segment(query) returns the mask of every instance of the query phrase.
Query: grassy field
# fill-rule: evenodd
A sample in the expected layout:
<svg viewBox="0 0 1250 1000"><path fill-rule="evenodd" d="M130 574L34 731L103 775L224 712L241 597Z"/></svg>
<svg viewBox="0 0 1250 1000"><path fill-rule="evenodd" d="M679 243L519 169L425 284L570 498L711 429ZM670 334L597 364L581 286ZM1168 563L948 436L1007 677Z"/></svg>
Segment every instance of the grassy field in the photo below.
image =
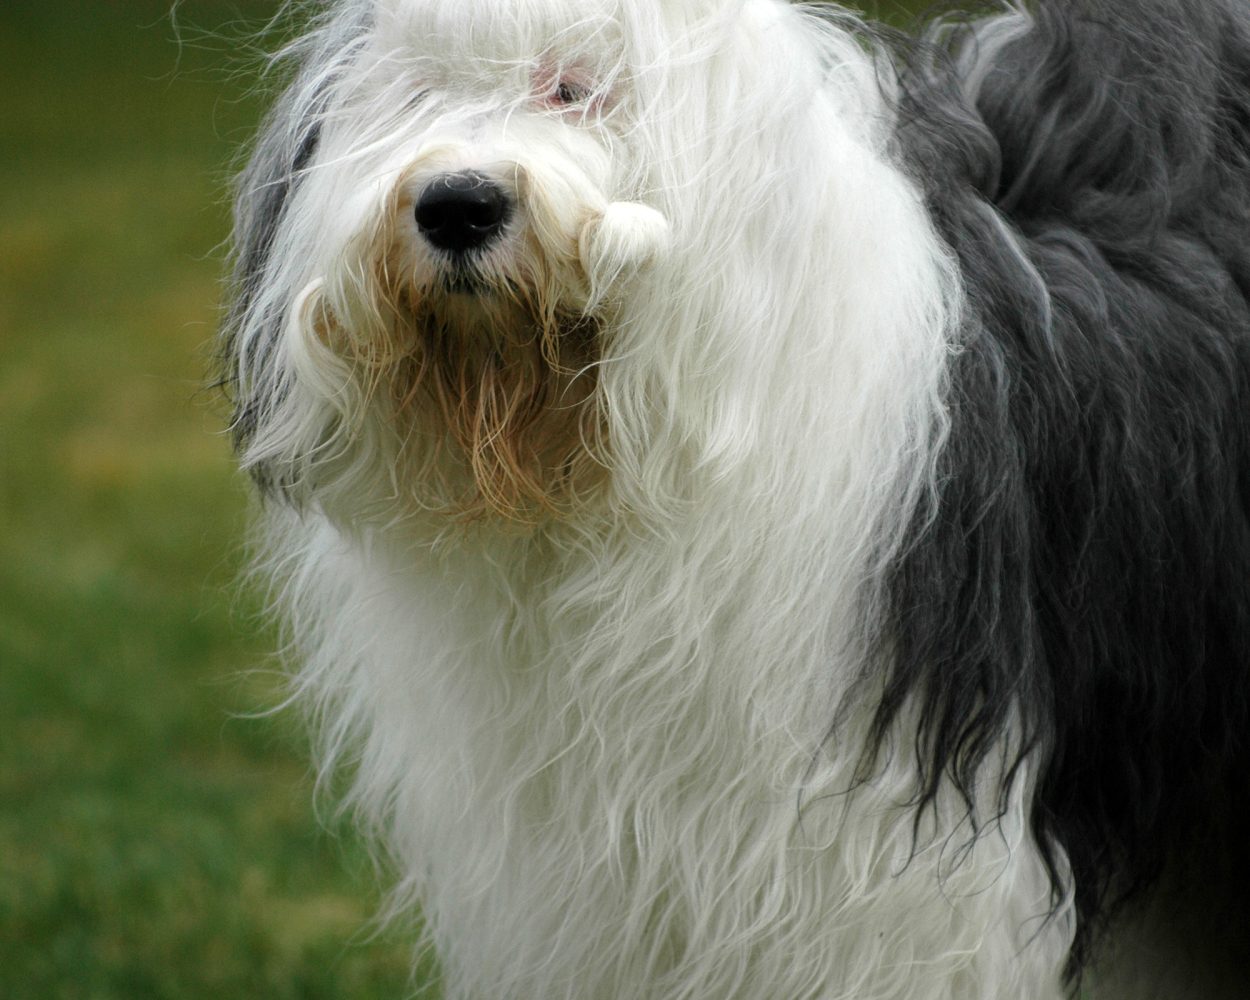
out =
<svg viewBox="0 0 1250 1000"><path fill-rule="evenodd" d="M232 473L219 400L202 389L216 313L230 155L254 123L259 106L245 94L245 50L221 39L239 13L257 23L273 3L184 0L182 43L175 43L166 0L0 3L0 425L0 999L93 1000L398 997L431 980L409 981L406 936L370 933L378 881L349 830L315 821L302 739L292 719L246 717L278 700L279 682L265 669L272 639L258 622L255 601L236 587L246 518L245 485Z"/></svg>
<svg viewBox="0 0 1250 1000"><path fill-rule="evenodd" d="M164 0L0 5L0 407L0 996L6 1000L397 997L407 993L407 945L392 938L370 940L375 878L349 833L329 834L312 816L304 748L292 720L243 718L277 700L277 682L263 670L271 640L255 621L256 607L235 587L245 523L245 490L231 470L218 399L201 390L215 317L229 158L258 113L230 72L238 48L203 39L192 24L219 29L240 5L187 0L183 44L175 44Z"/></svg>

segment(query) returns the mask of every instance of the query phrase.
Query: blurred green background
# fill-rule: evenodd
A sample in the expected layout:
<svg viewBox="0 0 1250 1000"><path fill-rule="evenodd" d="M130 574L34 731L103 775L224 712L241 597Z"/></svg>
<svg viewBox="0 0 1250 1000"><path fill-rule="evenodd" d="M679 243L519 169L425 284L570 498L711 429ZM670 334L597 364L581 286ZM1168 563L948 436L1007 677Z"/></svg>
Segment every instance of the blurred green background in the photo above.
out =
<svg viewBox="0 0 1250 1000"><path fill-rule="evenodd" d="M370 926L379 882L346 827L315 820L304 742L292 717L253 717L279 701L280 689L256 602L238 584L246 525L246 489L231 467L221 402L205 385L217 309L232 156L257 119L255 33L277 4L184 0L171 23L169 0L8 0L0 5L0 999L401 997L409 992L407 939Z"/></svg>
<svg viewBox="0 0 1250 1000"><path fill-rule="evenodd" d="M402 998L432 980L426 970L409 979L409 935L372 926L381 880L345 824L314 816L304 740L288 715L255 717L281 699L271 632L259 620L259 601L239 586L248 491L232 469L218 396L204 388L218 304L232 156L251 133L262 103L254 91L263 43L255 34L278 4L272 0L183 0L172 19L169 0L4 0L0 5L0 997L4 1000L134 1000L138 998Z"/></svg>

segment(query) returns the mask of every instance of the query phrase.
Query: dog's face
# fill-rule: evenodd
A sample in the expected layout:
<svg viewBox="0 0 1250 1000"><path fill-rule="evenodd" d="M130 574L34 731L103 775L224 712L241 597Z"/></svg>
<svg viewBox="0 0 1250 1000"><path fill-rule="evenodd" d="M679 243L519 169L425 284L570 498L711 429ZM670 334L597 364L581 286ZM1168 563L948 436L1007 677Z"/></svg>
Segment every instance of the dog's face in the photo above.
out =
<svg viewBox="0 0 1250 1000"><path fill-rule="evenodd" d="M457 3L381 0L368 6L317 56L286 97L300 120L273 121L244 183L283 194L244 230L261 231L264 245L240 248L245 310L235 318L243 334L268 324L274 345L253 345L255 364L288 372L259 405L285 410L287 451L317 456L316 469L287 470L282 487L293 494L333 479L335 464L355 463L347 437L368 435L367 421L381 420L391 475L418 506L471 514L492 511L523 520L561 511L594 486L602 467L602 407L595 390L604 329L624 288L663 253L669 233L665 218L638 198L647 184L645 162L634 143L637 101L618 16L605 5ZM251 462L262 468L282 463L272 433L252 443ZM242 424L270 422L275 414L244 411ZM263 383L266 371L240 373Z"/></svg>
<svg viewBox="0 0 1250 1000"><path fill-rule="evenodd" d="M854 164L859 111L814 98L829 67L857 64L834 50L819 58L797 38L794 8L769 0L344 0L293 50L301 69L269 118L242 183L238 202L235 300L226 331L228 377L239 389L235 430L245 465L274 493L356 519L369 503L388 519L415 511L497 516L528 523L587 509L587 500L605 495L617 510L666 512L687 502L696 474L716 477L796 438L762 441L760 409L774 406L784 372L820 370L794 311L799 300L828 323L830 309L810 294L850 267L833 250L865 246L864 232L885 233L878 220L861 221L866 201L845 180L868 175Z"/></svg>

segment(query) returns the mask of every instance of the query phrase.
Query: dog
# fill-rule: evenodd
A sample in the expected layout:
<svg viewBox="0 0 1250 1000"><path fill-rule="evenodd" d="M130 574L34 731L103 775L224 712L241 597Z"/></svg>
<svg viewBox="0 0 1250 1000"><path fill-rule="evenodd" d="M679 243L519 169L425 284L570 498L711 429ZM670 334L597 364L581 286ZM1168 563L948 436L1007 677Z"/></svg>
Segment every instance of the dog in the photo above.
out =
<svg viewBox="0 0 1250 1000"><path fill-rule="evenodd" d="M279 57L292 67L237 185L234 266L220 350L237 449L261 496L258 558L297 662L292 695L312 716L323 771L351 774L347 802L394 863L396 912L418 907L448 998L616 1000L1055 1000L1092 987L1095 999L1245 996L1250 657L1250 6L1241 0L1050 0L939 19L908 39L833 6L766 0L336 0Z"/></svg>

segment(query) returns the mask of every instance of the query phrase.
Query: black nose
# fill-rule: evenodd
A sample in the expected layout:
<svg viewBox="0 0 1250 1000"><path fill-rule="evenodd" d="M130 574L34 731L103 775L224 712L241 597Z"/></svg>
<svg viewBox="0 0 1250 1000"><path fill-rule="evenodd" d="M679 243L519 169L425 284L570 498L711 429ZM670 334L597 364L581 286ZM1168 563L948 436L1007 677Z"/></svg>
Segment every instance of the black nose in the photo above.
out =
<svg viewBox="0 0 1250 1000"><path fill-rule="evenodd" d="M509 201L504 189L479 173L465 172L438 176L421 192L415 207L415 217L419 230L434 247L454 253L461 253L484 246L503 231L509 212Z"/></svg>

